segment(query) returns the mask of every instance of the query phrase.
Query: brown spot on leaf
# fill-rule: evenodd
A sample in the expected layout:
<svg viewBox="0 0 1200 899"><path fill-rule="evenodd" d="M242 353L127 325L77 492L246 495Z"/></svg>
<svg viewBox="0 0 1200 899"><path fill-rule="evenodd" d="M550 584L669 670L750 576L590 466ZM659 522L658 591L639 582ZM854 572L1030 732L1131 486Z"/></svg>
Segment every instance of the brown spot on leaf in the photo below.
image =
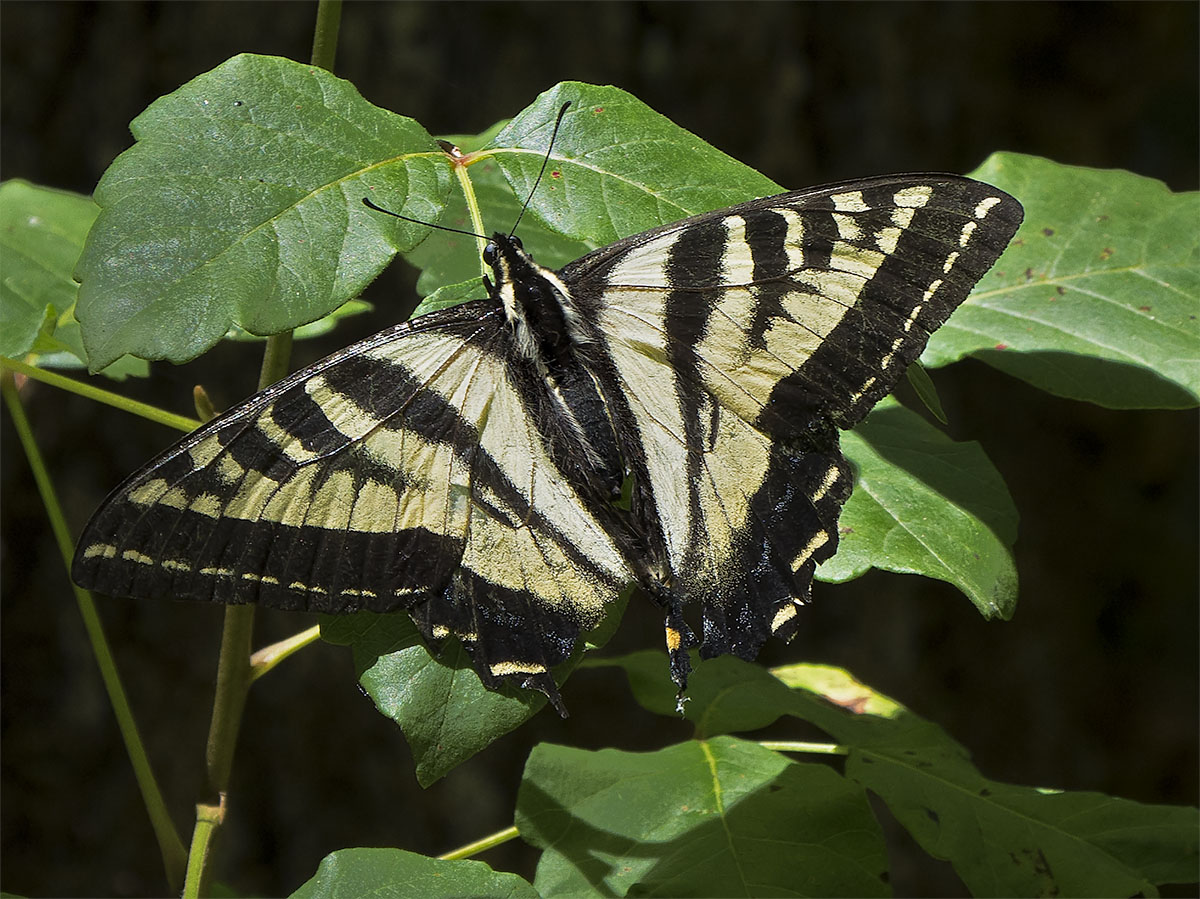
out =
<svg viewBox="0 0 1200 899"><path fill-rule="evenodd" d="M1054 235L1054 230L1047 227L1042 229L1043 236L1049 237Z"/></svg>
<svg viewBox="0 0 1200 899"><path fill-rule="evenodd" d="M999 350L1006 350L1008 347L1008 345L1003 343L998 343L994 345L994 349Z"/></svg>
<svg viewBox="0 0 1200 899"><path fill-rule="evenodd" d="M1146 312L1150 312L1152 307L1148 305L1142 305L1137 308L1141 311Z"/></svg>
<svg viewBox="0 0 1200 899"><path fill-rule="evenodd" d="M1113 248L1105 247L1100 254L1100 259L1105 260L1109 259L1114 253Z"/></svg>

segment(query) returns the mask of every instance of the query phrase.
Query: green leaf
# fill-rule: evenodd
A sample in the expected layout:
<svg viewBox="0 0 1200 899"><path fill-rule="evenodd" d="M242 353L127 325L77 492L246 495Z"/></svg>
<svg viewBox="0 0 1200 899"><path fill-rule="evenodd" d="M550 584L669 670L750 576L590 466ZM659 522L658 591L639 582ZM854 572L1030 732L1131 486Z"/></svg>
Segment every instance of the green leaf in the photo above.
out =
<svg viewBox="0 0 1200 899"><path fill-rule="evenodd" d="M417 284L418 293L427 297L443 287L460 283L470 283L474 289L467 298L484 297L480 252L476 241L468 236L434 232L426 241L404 257L422 271ZM493 159L485 157L468 168L471 181L487 232L508 232L517 221L524 198L518 200ZM521 221L519 232L523 245L540 263L551 267L561 265L586 253L590 248L587 244L553 232L531 216ZM472 227L461 192L454 192L439 224L469 231ZM428 311L423 303L414 315Z"/></svg>
<svg viewBox="0 0 1200 899"><path fill-rule="evenodd" d="M943 426L948 424L948 419L943 409L934 383L926 370L920 363L916 362L906 369L906 378L923 404Z"/></svg>
<svg viewBox="0 0 1200 899"><path fill-rule="evenodd" d="M190 360L210 347L235 324L256 335L271 334L317 320L356 295L397 252L412 249L429 229L380 215L362 205L363 196L385 198L390 208L426 222L438 219L450 184L449 159L417 123L368 104L350 84L319 69L272 57L240 55L154 102L130 126L138 142L111 165L94 195L102 210L90 234L78 270L82 284L78 310L91 367L100 367L126 351L148 359Z"/></svg>
<svg viewBox="0 0 1200 899"><path fill-rule="evenodd" d="M1020 154L996 153L972 175L1010 192L1023 203L1027 217L1009 249L945 326L934 335L922 360L932 366L947 364L969 354L1051 393L1115 408L1184 408L1196 405L1200 393L1200 193L1173 193L1161 182L1122 171L1071 167Z"/></svg>
<svg viewBox="0 0 1200 899"><path fill-rule="evenodd" d="M335 643L348 643L352 648L356 673L362 686L384 716L393 720L402 730L415 758L417 780L426 787L503 735L517 728L547 704L541 692L513 690L501 693L485 689L468 657L457 640L448 644L440 656L430 654L407 615L381 615L364 612L349 616L322 616L322 638Z"/></svg>
<svg viewBox="0 0 1200 899"><path fill-rule="evenodd" d="M1010 617L1016 604L1017 576L1011 549L1017 533L1017 513L1001 477L976 442L956 442L892 399L885 399L857 428L841 435L842 450L855 466L857 475L853 494L840 515L838 553L819 567L816 575L823 581L847 581L871 567L903 573L916 573L946 581L961 589L985 616Z"/></svg>
<svg viewBox="0 0 1200 899"><path fill-rule="evenodd" d="M619 88L564 81L541 95L494 138L492 153L519 198L527 196L542 166L558 110L564 101L572 102L562 122L542 184L532 198L529 209L555 230L594 248L658 225L757 197L782 192L771 180L712 147Z"/></svg>
<svg viewBox="0 0 1200 899"><path fill-rule="evenodd" d="M971 763L968 752L941 729L832 666L794 665L765 672L761 667L727 656L701 663L693 675L686 714L703 734L760 728L787 714L813 723L847 748L846 774L879 796L928 853L951 862L974 896L1067 895L1101 896L1156 895L1155 884L1193 882L1200 854L1200 820L1194 808L1146 805L1093 793L1066 793L998 783L985 778ZM638 699L652 711L663 711L658 693L646 694L645 672L652 659L642 653L610 661L628 671Z"/></svg>
<svg viewBox="0 0 1200 899"><path fill-rule="evenodd" d="M346 302L327 315L311 323L297 327L293 333L293 339L298 340L311 339L328 333L335 329L340 320L367 312L373 308L371 303L357 299ZM254 335L234 324L225 335L226 339L242 341L259 341L266 340L266 336Z"/></svg>
<svg viewBox="0 0 1200 899"><path fill-rule="evenodd" d="M654 752L589 751L544 744L535 748L528 761L518 797L516 823L522 837L543 850L534 883L540 894L548 896L769 896L889 895L883 876L887 853L864 791L848 783L827 766L795 763L757 745L725 736L705 742L691 741Z"/></svg>
<svg viewBox="0 0 1200 899"><path fill-rule="evenodd" d="M548 704L544 694L505 684L501 692L486 690L459 641L448 640L440 655L434 656L421 640L408 615L361 612L353 615L322 616L321 635L328 642L351 645L360 684L374 702L379 711L400 726L415 758L417 780L426 787L543 709ZM583 658L585 646L600 646L610 637L624 609L624 602L616 603L603 623L584 637L573 656L554 670L560 685Z"/></svg>
<svg viewBox="0 0 1200 899"><path fill-rule="evenodd" d="M74 305L78 286L72 278L72 272L83 246L84 239L99 210L91 199L82 195L39 187L21 179L0 183L0 265L4 273L0 281L0 356L17 357L30 352L41 336L48 349L58 317Z"/></svg>
<svg viewBox="0 0 1200 899"><path fill-rule="evenodd" d="M469 279L462 282L449 284L439 287L423 299L413 311L411 318L416 318L427 313L458 305L474 299L479 299L484 290L480 279Z"/></svg>
<svg viewBox="0 0 1200 899"><path fill-rule="evenodd" d="M79 286L72 277L87 234L99 211L90 197L13 180L0 185L0 324L0 355L20 358L44 368L79 369L85 367L85 354L74 311ZM130 375L144 377L150 372L146 362L126 355L101 371L110 379L121 380Z"/></svg>
<svg viewBox="0 0 1200 899"><path fill-rule="evenodd" d="M342 849L325 857L313 877L292 894L292 899L359 899L365 897L407 899L418 896L433 899L470 896L485 896L497 899L537 899L538 894L530 884L515 874L494 871L483 862L466 860L450 861L436 859L397 849L377 848Z"/></svg>

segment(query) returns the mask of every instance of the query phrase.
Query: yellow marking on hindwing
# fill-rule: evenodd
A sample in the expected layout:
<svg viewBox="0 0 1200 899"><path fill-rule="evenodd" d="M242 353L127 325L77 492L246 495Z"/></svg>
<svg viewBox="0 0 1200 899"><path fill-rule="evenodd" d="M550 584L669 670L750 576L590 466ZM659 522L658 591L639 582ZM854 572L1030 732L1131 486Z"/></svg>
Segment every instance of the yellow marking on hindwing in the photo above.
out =
<svg viewBox="0 0 1200 899"><path fill-rule="evenodd" d="M489 669L493 676L497 677L521 674L535 674L546 673L547 669L544 665L532 662L507 661L490 664Z"/></svg>
<svg viewBox="0 0 1200 899"><path fill-rule="evenodd" d="M116 554L116 547L110 544L98 543L94 543L87 547L83 554L84 559L96 558L97 557L108 559L114 558Z"/></svg>
<svg viewBox="0 0 1200 899"><path fill-rule="evenodd" d="M811 499L814 505L820 502L827 494L834 484L836 484L841 475L840 469L835 466L828 469L821 483L813 493Z"/></svg>
<svg viewBox="0 0 1200 899"><path fill-rule="evenodd" d="M982 220L990 211L993 207L1001 202L1000 198L996 197L988 197L981 201L976 207L974 211L975 217Z"/></svg>
<svg viewBox="0 0 1200 899"><path fill-rule="evenodd" d="M445 625L437 624L431 628L431 634L434 639L443 639L450 636L454 636L466 643L474 643L478 641L478 633L471 631L455 632Z"/></svg>
<svg viewBox="0 0 1200 899"><path fill-rule="evenodd" d="M959 240L959 245L964 248L966 247L974 231L976 230L977 226L976 222L972 221L969 221L963 225Z"/></svg>
<svg viewBox="0 0 1200 899"><path fill-rule="evenodd" d="M943 272L948 273L954 265L959 256L959 252L955 251L949 254L943 266Z"/></svg>
<svg viewBox="0 0 1200 899"><path fill-rule="evenodd" d="M814 553L828 542L829 534L823 530L819 530L813 536L792 562L793 571L798 571L806 563L807 563Z"/></svg>
<svg viewBox="0 0 1200 899"><path fill-rule="evenodd" d="M770 627L771 633L776 633L784 625L797 616L797 607L793 604L789 604L778 609L773 618Z"/></svg>
<svg viewBox="0 0 1200 899"><path fill-rule="evenodd" d="M122 560L135 562L140 564L149 565L155 564L156 560L150 556L135 550L130 549L122 552Z"/></svg>
<svg viewBox="0 0 1200 899"><path fill-rule="evenodd" d="M235 574L233 569L226 567L206 567L199 570L200 575L229 577Z"/></svg>
<svg viewBox="0 0 1200 899"><path fill-rule="evenodd" d="M163 569L169 571L180 571L187 572L192 570L192 566L188 563L181 560L165 559L160 564Z"/></svg>
<svg viewBox="0 0 1200 899"><path fill-rule="evenodd" d="M244 572L241 576L243 580L270 585L278 585L279 581L276 577L268 575L262 575L252 572Z"/></svg>

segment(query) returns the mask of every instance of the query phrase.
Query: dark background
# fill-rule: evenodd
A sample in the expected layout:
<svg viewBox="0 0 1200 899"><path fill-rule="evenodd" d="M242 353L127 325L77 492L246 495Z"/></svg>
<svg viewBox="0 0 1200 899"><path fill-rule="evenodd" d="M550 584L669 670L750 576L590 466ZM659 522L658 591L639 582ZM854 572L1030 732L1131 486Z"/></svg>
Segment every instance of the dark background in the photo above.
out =
<svg viewBox="0 0 1200 899"><path fill-rule="evenodd" d="M376 104L414 117L435 134L475 132L522 109L539 92L566 78L619 85L715 145L791 187L899 170L970 171L995 149L1022 151L1077 165L1126 168L1184 190L1197 189L1197 4L363 4L345 6L336 71ZM979 440L1004 475L1023 518L1017 552L1022 595L1013 621L987 624L955 589L930 580L874 572L846 586L817 585L802 634L791 647L769 647L763 662L809 660L838 664L950 730L989 777L1009 782L1096 791L1151 803L1197 803L1197 415L1193 412L1113 411L1049 396L971 360L934 373L956 439ZM583 670L567 684L568 721L544 713L426 791L417 786L405 741L357 689L346 650L318 644L292 659L252 690L240 744L218 874L246 894L287 894L310 876L323 855L342 847L382 844L435 855L510 824L521 766L532 744L546 740L588 747L654 748L687 736L686 726L640 713L618 676ZM166 892L155 842L24 457L3 416L2 889L28 895L159 895ZM5 3L2 12L2 175L87 193L130 139L126 124L152 100L240 51L309 58L315 3ZM160 781L186 843L203 785L203 757L222 613L202 605L100 600L100 609ZM75 534L107 490L177 435L33 382L22 392ZM118 388L131 395L188 414L191 384L203 381L221 408L252 392L260 357L256 346L227 344L187 367L155 366L155 379ZM296 345L296 366L404 317L413 301L412 276L397 264L367 291L377 308L320 343ZM965 890L948 865L927 858L881 811L890 830L893 885L898 895L959 895ZM633 603L612 651L658 646L662 626L646 603ZM532 876L535 853L517 841L482 856L494 866ZM303 616L262 613L257 645L308 626Z"/></svg>

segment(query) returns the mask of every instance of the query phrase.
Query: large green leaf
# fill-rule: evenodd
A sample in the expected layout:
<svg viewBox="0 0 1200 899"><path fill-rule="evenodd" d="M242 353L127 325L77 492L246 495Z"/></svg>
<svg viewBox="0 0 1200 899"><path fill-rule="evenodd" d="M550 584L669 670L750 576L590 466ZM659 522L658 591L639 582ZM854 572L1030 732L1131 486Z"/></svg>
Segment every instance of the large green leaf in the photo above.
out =
<svg viewBox="0 0 1200 899"><path fill-rule="evenodd" d="M527 196L541 168L558 110L566 100L572 103L564 118L541 186L534 194L529 208L554 230L597 248L654 226L757 197L782 192L774 182L702 141L626 92L614 87L564 81L540 96L495 137L493 155L519 197Z"/></svg>
<svg viewBox="0 0 1200 899"><path fill-rule="evenodd" d="M863 791L823 765L789 763L784 757L744 741L722 736L708 742L687 742L648 754L605 750L594 752L545 744L537 746L528 760L518 799L516 822L522 837L543 850L534 884L543 896L889 896L883 873L887 862L882 836Z"/></svg>
<svg viewBox="0 0 1200 899"><path fill-rule="evenodd" d="M1122 171L1071 167L1020 154L996 153L972 175L1014 194L1025 205L1025 221L1009 249L945 326L935 334L922 358L929 365L942 365L969 354L1052 393L1116 408L1191 407L1200 399L1200 193L1173 193L1161 182Z"/></svg>
<svg viewBox="0 0 1200 899"><path fill-rule="evenodd" d="M413 897L436 899L473 896L500 899L537 899L538 894L530 884L515 874L494 871L486 864L476 861L446 861L396 849L378 848L362 848L337 851L323 859L315 875L291 895L293 899L360 899L364 897L406 899Z"/></svg>
<svg viewBox="0 0 1200 899"><path fill-rule="evenodd" d="M491 692L484 687L461 646L456 641L437 657L419 639L415 626L406 615L378 615L366 612L350 616L323 616L321 630L324 640L351 645L358 679L380 713L396 722L403 732L415 759L417 780L425 787L505 734L520 726L547 703L543 694L532 691Z"/></svg>
<svg viewBox="0 0 1200 899"><path fill-rule="evenodd" d="M539 692L508 687L500 692L485 689L461 643L449 641L439 655L432 654L421 640L409 617L402 614L382 615L364 612L353 615L322 616L321 635L328 642L350 645L361 686L374 701L378 710L401 728L414 756L418 781L426 787L546 707L547 699ZM586 648L602 645L610 638L625 604L619 602L602 625L586 636L572 657L554 670L560 683L579 664Z"/></svg>
<svg viewBox="0 0 1200 899"><path fill-rule="evenodd" d="M1194 808L1147 805L1091 792L1060 792L998 783L985 778L971 763L967 751L938 727L857 683L860 699L848 701L845 694L836 697L843 709L819 700L829 688L829 668L801 665L774 671L776 677L797 690L797 714L807 718L851 748L845 773L883 798L891 810L930 855L949 860L974 896L1106 896L1157 895L1156 884L1193 882L1200 859L1200 821ZM858 708L874 696L879 704L875 713L854 714L843 707Z"/></svg>
<svg viewBox="0 0 1200 899"><path fill-rule="evenodd" d="M950 861L974 896L1102 896L1157 895L1156 884L1193 882L1200 857L1200 819L1192 808L1148 805L1089 792L1067 793L991 782L974 767L966 750L939 728L834 667L818 665L793 665L770 672L730 656L701 663L692 677L685 712L701 736L760 729L786 715L813 722L847 749L846 775L876 793L929 854ZM638 701L653 712L672 714L671 688L655 676L666 663L662 653L645 652L609 661L626 670Z"/></svg>
<svg viewBox="0 0 1200 899"><path fill-rule="evenodd" d="M88 238L78 271L82 283L78 307L90 364L97 369L126 351L150 359L190 360L211 346L234 324L254 334L270 334L317 320L357 294L397 252L413 248L429 229L376 214L361 204L364 196L384 197L389 207L425 221L436 221L450 185L450 161L416 122L372 106L349 84L322 70L273 57L241 55L154 102L130 126L138 142L113 162L94 194L102 210Z"/></svg>
<svg viewBox="0 0 1200 899"><path fill-rule="evenodd" d="M837 554L818 568L819 579L836 582L855 578L871 567L904 573L917 573L951 583L964 592L985 616L1010 617L1016 603L1017 577L1012 551L1017 535L1017 512L1003 481L978 444L956 442L890 398L881 403L860 426L842 435L842 448L857 470L854 491L839 521L839 548Z"/></svg>

